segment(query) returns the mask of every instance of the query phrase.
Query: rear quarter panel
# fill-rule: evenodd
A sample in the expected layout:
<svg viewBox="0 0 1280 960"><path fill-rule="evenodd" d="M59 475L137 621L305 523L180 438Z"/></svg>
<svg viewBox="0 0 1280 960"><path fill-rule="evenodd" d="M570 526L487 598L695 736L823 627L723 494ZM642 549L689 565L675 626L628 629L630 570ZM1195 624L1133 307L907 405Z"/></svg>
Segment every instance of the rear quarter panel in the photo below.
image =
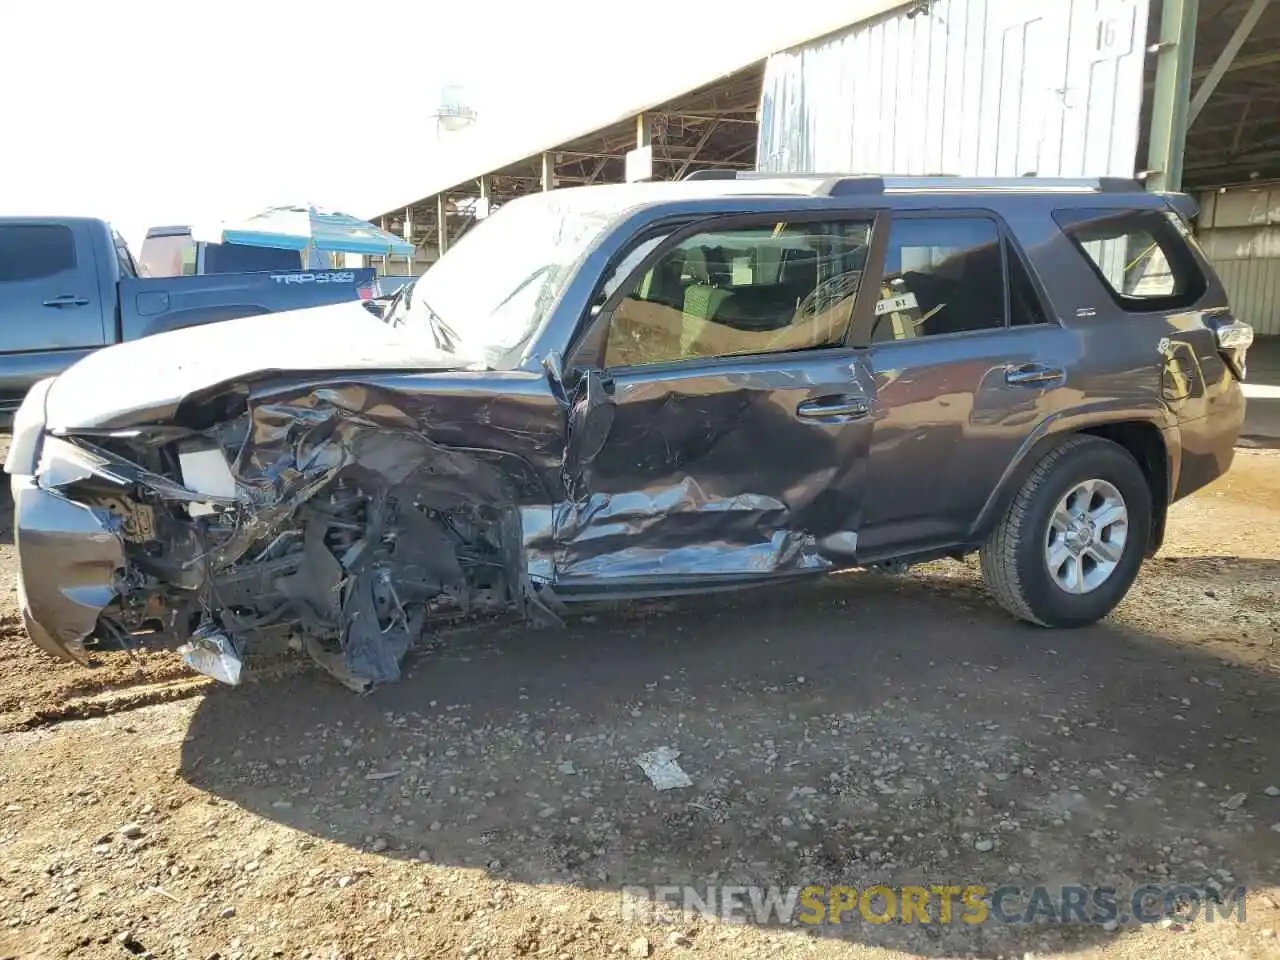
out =
<svg viewBox="0 0 1280 960"><path fill-rule="evenodd" d="M1243 417L1243 398L1238 385L1217 351L1214 336L1205 318L1228 309L1225 290L1200 251L1194 249L1197 265L1208 280L1204 294L1194 303L1177 310L1128 310L1119 305L1085 256L1053 219L1053 210L1086 206L1050 197L1018 219L1031 241L1024 240L1034 269L1070 335L1069 383L1080 394L1077 401L1057 414L1044 428L1050 432L1081 429L1096 422L1147 421L1161 429L1170 461L1171 499L1182 497L1227 471ZM1165 212L1161 199L1153 196L1092 197L1087 206L1110 212L1137 207Z"/></svg>

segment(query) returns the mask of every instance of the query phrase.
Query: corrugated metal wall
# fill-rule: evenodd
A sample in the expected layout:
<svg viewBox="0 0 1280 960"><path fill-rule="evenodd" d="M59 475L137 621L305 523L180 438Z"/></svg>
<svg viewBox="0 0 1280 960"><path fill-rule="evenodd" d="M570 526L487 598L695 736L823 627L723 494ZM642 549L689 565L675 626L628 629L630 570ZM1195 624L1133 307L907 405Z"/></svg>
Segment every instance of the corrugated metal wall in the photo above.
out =
<svg viewBox="0 0 1280 960"><path fill-rule="evenodd" d="M1197 237L1227 289L1234 312L1241 319L1251 324L1259 335L1280 335L1280 184L1270 183L1228 189L1221 193L1206 193L1200 197L1201 213L1197 220Z"/></svg>
<svg viewBox="0 0 1280 960"><path fill-rule="evenodd" d="M761 108L759 168L777 172L837 171L909 174L1133 176L1138 141L1148 0L938 0L922 3L768 59Z"/></svg>

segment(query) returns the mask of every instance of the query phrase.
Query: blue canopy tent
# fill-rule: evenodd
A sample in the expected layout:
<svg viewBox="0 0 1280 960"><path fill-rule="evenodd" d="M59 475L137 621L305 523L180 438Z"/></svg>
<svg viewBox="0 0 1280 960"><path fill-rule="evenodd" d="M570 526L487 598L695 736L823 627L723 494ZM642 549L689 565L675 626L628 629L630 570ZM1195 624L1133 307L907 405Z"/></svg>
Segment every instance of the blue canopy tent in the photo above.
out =
<svg viewBox="0 0 1280 960"><path fill-rule="evenodd" d="M243 220L227 221L212 227L193 229L193 237L201 241L301 251L306 255L306 262L311 266L316 252L352 253L365 255L413 257L414 244L346 213L324 210L313 205L272 207Z"/></svg>

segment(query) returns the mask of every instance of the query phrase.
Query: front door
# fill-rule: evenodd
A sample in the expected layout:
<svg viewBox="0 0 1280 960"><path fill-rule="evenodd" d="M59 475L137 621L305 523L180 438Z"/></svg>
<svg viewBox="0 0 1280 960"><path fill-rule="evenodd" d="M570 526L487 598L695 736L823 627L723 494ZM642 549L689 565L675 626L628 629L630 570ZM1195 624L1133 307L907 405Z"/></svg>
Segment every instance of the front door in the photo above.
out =
<svg viewBox="0 0 1280 960"><path fill-rule="evenodd" d="M862 356L847 343L873 233L872 216L773 216L687 226L653 247L593 321L599 374L613 410L608 434L584 462L572 463L571 497L557 521L557 589L563 592L658 592L827 569L854 556L873 395Z"/></svg>

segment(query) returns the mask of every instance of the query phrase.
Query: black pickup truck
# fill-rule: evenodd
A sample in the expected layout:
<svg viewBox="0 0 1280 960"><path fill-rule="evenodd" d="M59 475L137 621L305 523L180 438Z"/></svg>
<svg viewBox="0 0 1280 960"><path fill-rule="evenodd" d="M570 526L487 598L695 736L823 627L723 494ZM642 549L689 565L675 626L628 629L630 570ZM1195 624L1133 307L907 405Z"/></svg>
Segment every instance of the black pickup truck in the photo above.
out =
<svg viewBox="0 0 1280 960"><path fill-rule="evenodd" d="M0 426L7 428L26 391L37 381L58 374L89 353L105 346L183 327L374 297L375 278L373 269L283 270L153 278L141 277L124 240L105 221L86 218L0 218Z"/></svg>

